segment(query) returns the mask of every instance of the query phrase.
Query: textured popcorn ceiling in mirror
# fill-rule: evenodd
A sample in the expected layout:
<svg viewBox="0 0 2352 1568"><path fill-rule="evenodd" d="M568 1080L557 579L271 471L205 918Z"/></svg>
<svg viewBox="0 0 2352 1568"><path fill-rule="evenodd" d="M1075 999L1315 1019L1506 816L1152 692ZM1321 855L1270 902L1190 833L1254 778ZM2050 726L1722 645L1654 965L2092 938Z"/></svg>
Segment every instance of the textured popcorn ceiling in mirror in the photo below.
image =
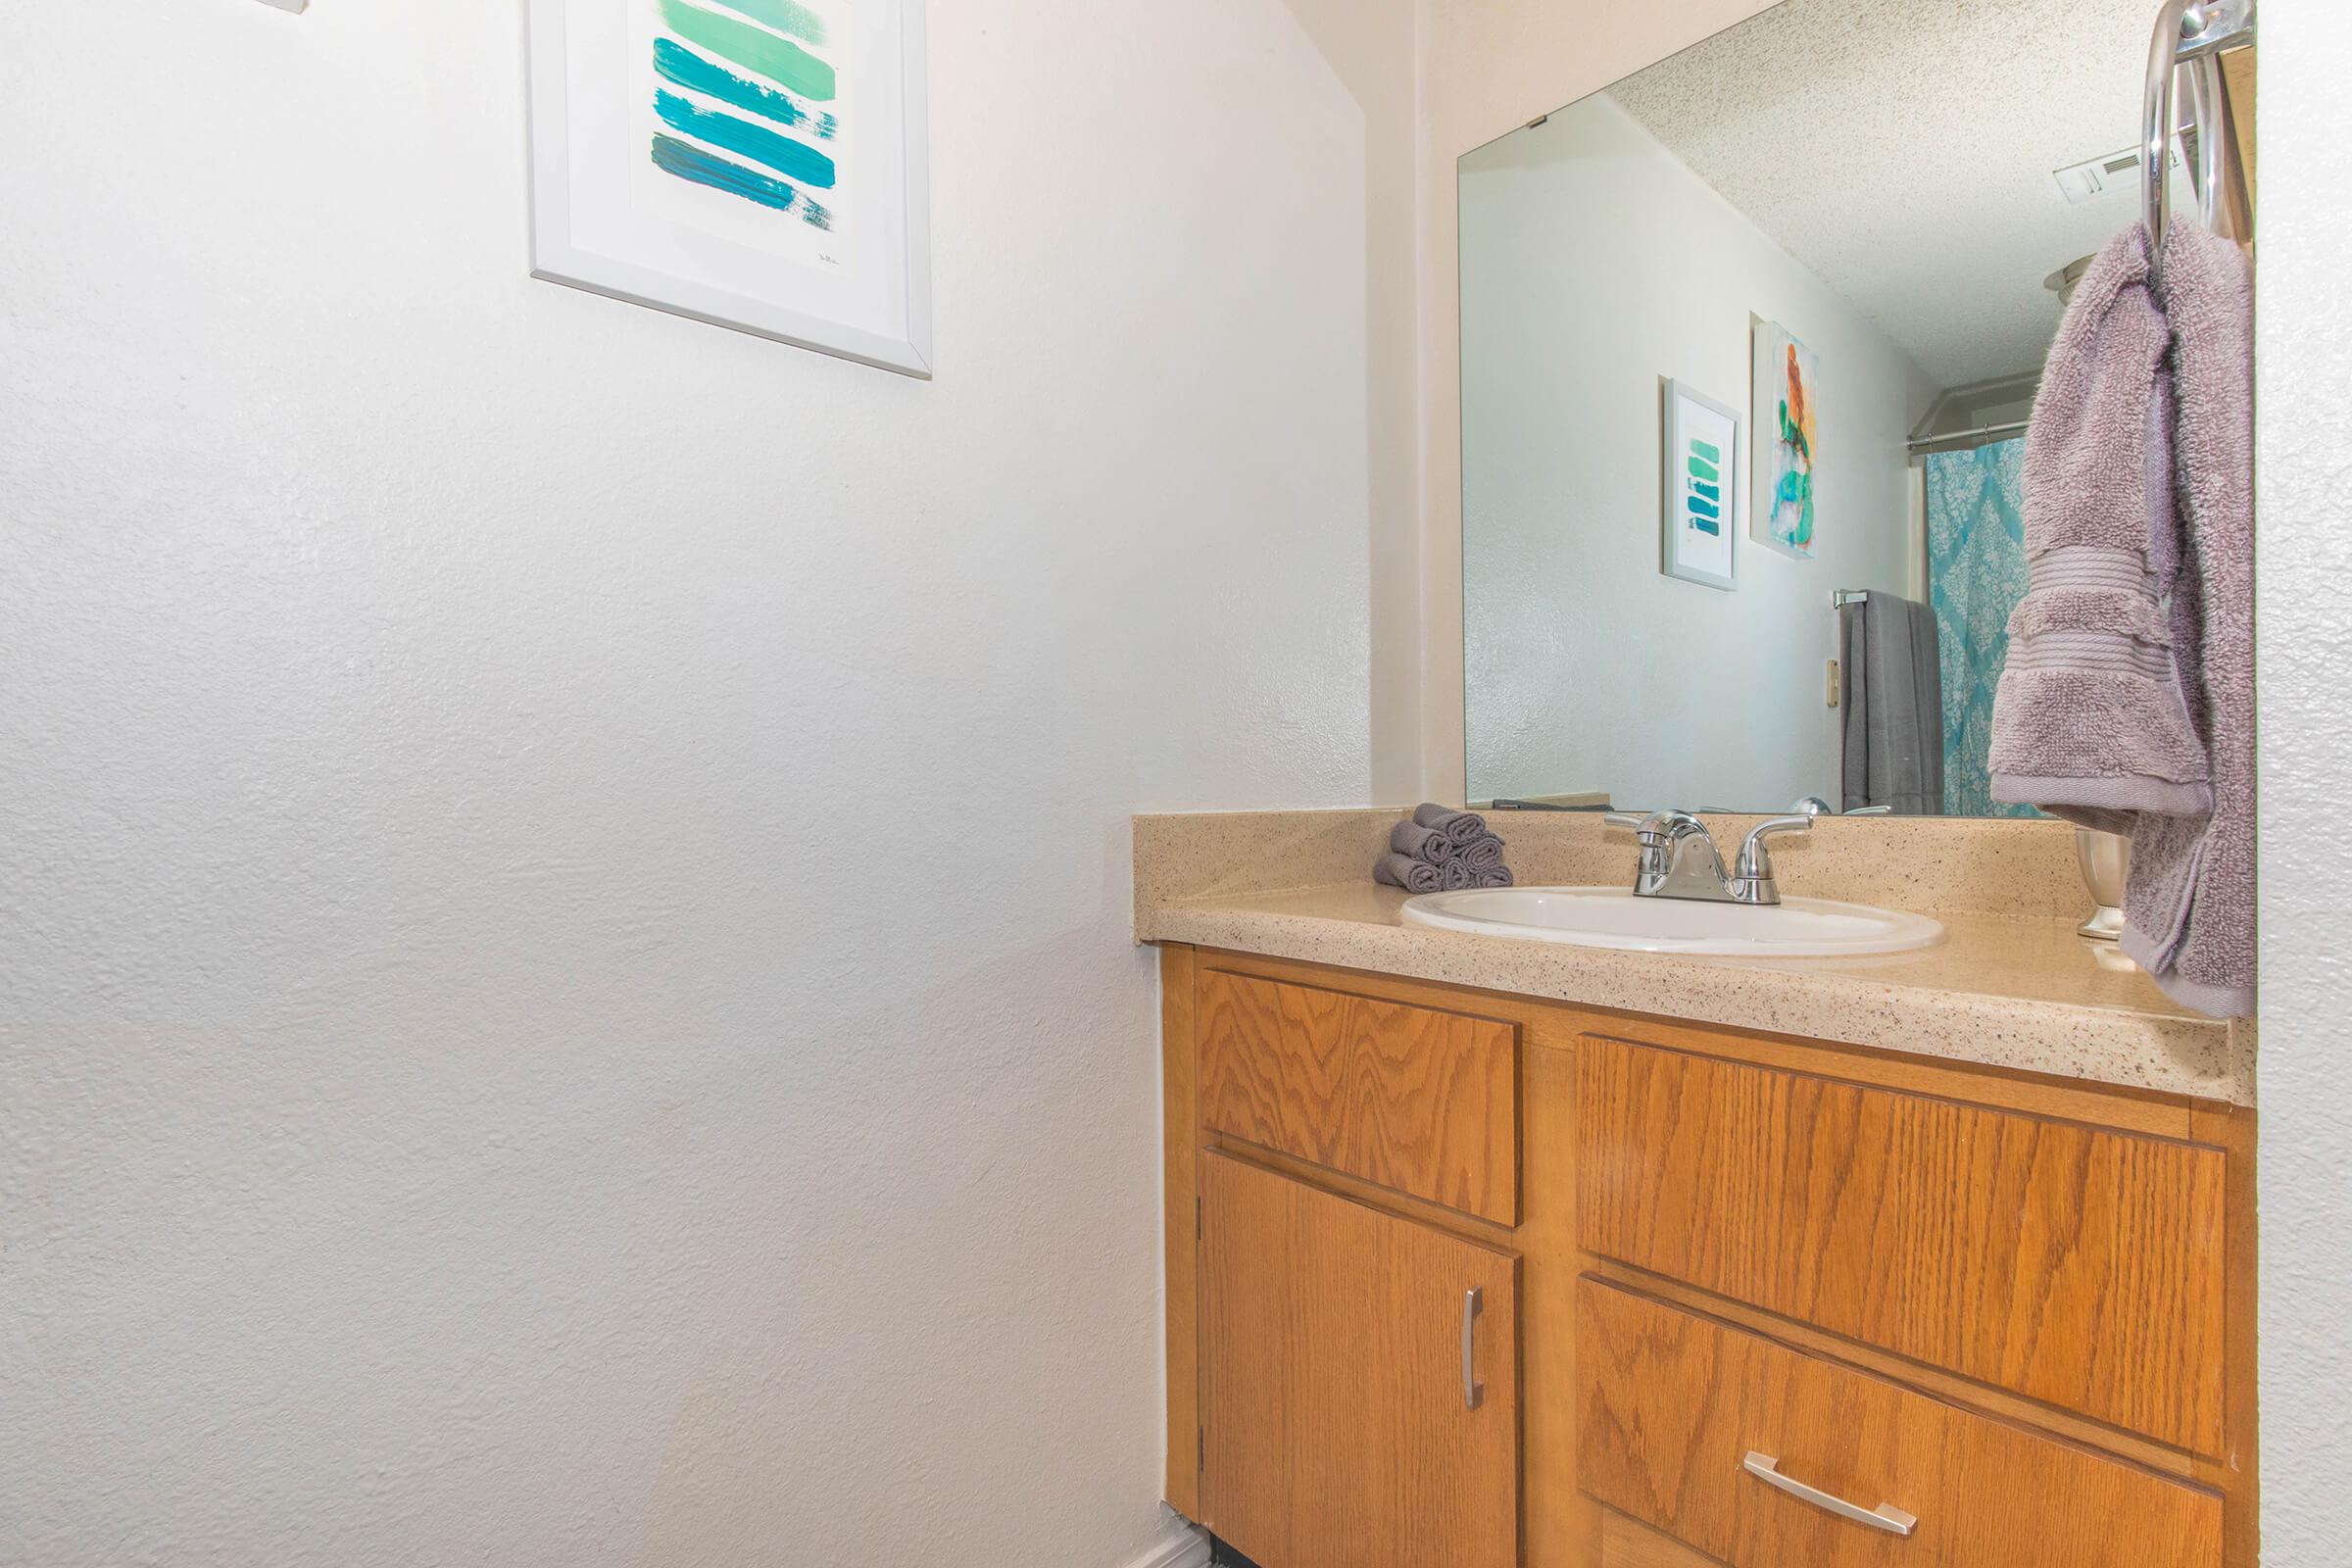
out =
<svg viewBox="0 0 2352 1568"><path fill-rule="evenodd" d="M2060 195L2051 172L2133 145L2155 0L1790 0L1612 87L1620 104L1736 207L1896 340L1943 387L2039 368L2060 313L2042 279L2072 259L2095 250L2139 216L2137 177L2125 173L2107 195L2071 207Z"/></svg>

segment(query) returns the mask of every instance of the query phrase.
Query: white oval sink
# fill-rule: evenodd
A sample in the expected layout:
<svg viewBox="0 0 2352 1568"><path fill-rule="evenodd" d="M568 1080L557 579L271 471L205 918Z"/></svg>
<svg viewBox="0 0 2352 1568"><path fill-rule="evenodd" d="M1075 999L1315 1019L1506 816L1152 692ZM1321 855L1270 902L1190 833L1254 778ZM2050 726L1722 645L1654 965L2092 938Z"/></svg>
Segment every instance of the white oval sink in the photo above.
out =
<svg viewBox="0 0 2352 1568"><path fill-rule="evenodd" d="M1855 956L1906 952L1931 946L1942 939L1943 926L1930 917L1859 905L1789 897L1777 906L1763 906L1637 897L1624 888L1540 887L1448 892L1414 897L1402 906L1406 923L1449 930L1548 941L1593 948L1687 955L1759 957Z"/></svg>

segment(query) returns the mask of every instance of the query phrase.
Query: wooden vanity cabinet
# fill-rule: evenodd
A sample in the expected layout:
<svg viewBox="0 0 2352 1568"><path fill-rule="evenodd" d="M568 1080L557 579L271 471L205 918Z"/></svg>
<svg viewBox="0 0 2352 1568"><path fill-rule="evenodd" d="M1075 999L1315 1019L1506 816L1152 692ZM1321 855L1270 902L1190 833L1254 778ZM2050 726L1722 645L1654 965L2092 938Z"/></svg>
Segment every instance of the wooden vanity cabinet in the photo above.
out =
<svg viewBox="0 0 2352 1568"><path fill-rule="evenodd" d="M1244 955L1168 947L1162 951L1167 1205L1169 1502L1269 1568L2255 1568L2252 1113L2205 1102L1724 1028L1702 1027Z"/></svg>
<svg viewBox="0 0 2352 1568"><path fill-rule="evenodd" d="M1214 1499L1216 1532L1256 1562L1306 1568L1515 1568L1517 1551L1518 1398L1515 1257L1377 1209L1222 1153L1209 1152L1201 1164L1200 1425L1215 1437L1201 1448L1203 1494Z"/></svg>

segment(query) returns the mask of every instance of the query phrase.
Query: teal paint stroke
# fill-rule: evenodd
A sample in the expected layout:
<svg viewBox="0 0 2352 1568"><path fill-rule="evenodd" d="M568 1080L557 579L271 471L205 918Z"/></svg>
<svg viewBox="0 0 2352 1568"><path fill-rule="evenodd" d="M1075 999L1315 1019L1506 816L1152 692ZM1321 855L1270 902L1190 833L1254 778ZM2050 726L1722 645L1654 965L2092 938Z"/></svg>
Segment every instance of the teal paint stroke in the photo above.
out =
<svg viewBox="0 0 2352 1568"><path fill-rule="evenodd" d="M1989 747L1995 692L2008 649L2007 621L2028 587L2029 569L2024 548L2023 439L1969 450L1933 454L1926 459L1927 535L1931 602L1937 621L1944 726L1945 808L1954 816L2035 816L2034 808L1994 802L1990 793Z"/></svg>
<svg viewBox="0 0 2352 1568"><path fill-rule="evenodd" d="M658 168L682 179L781 211L797 210L800 217L813 226L828 230L833 226L830 213L793 186L715 156L699 147L660 132L653 137L652 160Z"/></svg>
<svg viewBox="0 0 2352 1568"><path fill-rule="evenodd" d="M808 100L824 102L836 98L837 82L835 69L782 36L679 0L661 0L661 15L665 25L684 40L768 79Z"/></svg>
<svg viewBox="0 0 2352 1568"><path fill-rule="evenodd" d="M823 45L828 41L828 30L824 20L808 7L794 0L724 0L730 8L778 31L793 35L812 44Z"/></svg>
<svg viewBox="0 0 2352 1568"><path fill-rule="evenodd" d="M656 91L656 110L661 119L674 129L725 151L757 162L801 185L829 190L836 183L836 168L832 160L807 144L734 116L702 109L666 89Z"/></svg>
<svg viewBox="0 0 2352 1568"><path fill-rule="evenodd" d="M838 122L832 114L810 112L786 93L748 80L665 36L654 44L654 62L658 74L674 84L722 102L734 108L783 125L810 130L821 139L833 139Z"/></svg>

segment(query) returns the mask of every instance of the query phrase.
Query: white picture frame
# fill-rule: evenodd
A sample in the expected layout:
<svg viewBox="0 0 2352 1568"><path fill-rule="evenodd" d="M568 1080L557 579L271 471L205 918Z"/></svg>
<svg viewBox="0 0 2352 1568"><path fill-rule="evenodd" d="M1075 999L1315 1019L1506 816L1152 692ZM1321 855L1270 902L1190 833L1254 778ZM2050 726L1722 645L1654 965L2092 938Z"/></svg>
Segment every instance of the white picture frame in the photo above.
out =
<svg viewBox="0 0 2352 1568"><path fill-rule="evenodd" d="M923 0L529 0L532 276L924 379L933 376L928 175L927 76Z"/></svg>
<svg viewBox="0 0 2352 1568"><path fill-rule="evenodd" d="M1666 576L1725 591L1736 591L1741 495L1742 422L1736 411L1673 378L1661 378L1661 472L1660 495L1661 569Z"/></svg>

